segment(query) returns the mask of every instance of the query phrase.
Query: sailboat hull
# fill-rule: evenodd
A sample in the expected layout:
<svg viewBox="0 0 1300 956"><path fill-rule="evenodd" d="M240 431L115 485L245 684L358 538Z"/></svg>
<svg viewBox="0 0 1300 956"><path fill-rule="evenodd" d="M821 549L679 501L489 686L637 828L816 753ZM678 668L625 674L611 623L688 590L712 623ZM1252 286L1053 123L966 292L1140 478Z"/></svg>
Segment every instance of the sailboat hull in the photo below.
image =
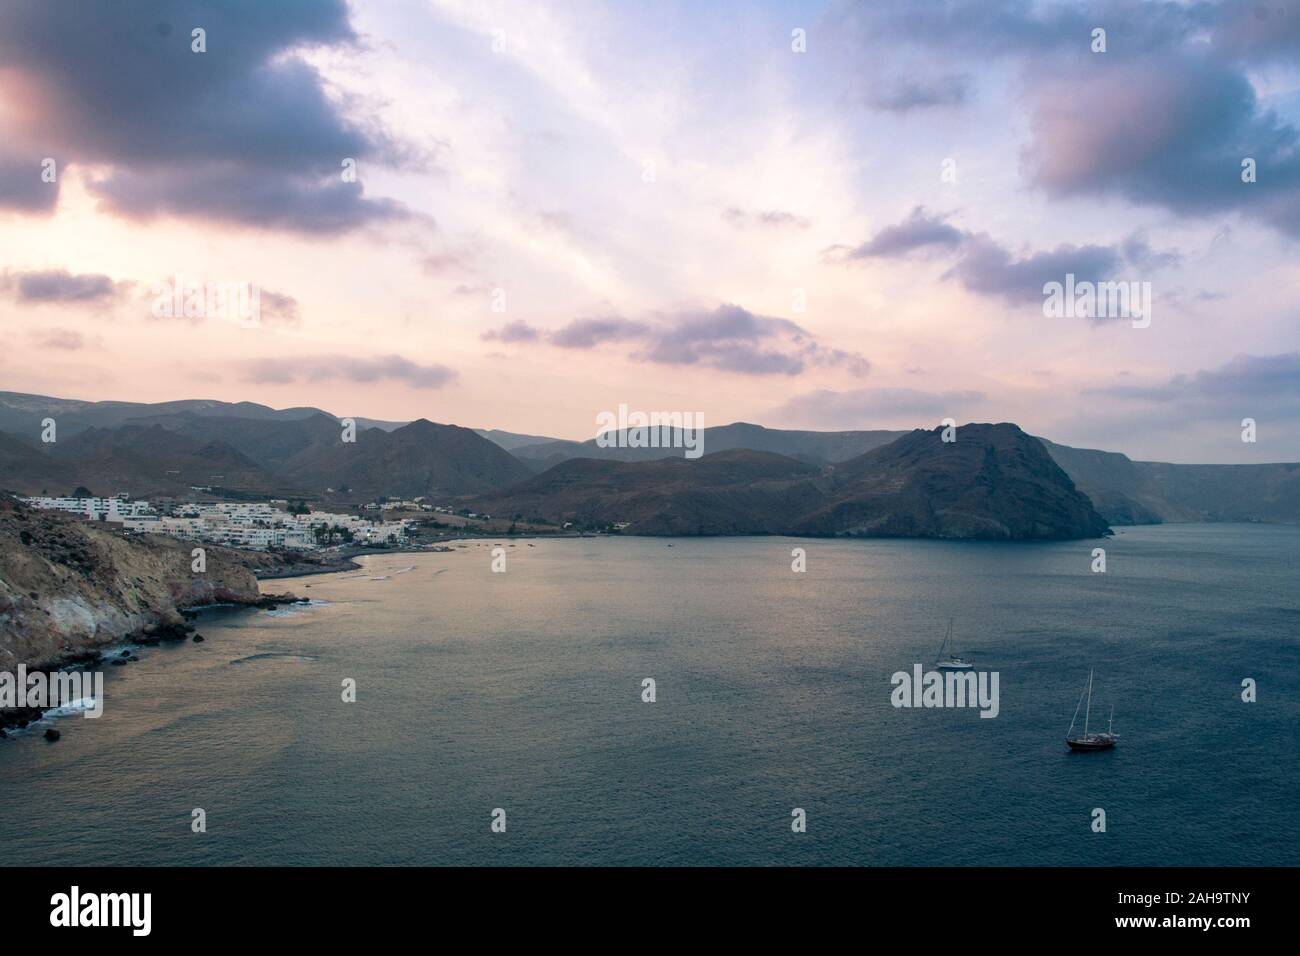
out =
<svg viewBox="0 0 1300 956"><path fill-rule="evenodd" d="M1115 745L1117 737L1113 732L1113 706L1111 712L1111 722L1106 733L1089 731L1093 682L1093 671L1090 669L1086 690L1087 702L1083 733L1078 736L1073 736L1073 731L1080 707L1083 703L1085 695L1081 694L1067 734L1067 744L1072 751L1096 751L1112 749Z"/></svg>

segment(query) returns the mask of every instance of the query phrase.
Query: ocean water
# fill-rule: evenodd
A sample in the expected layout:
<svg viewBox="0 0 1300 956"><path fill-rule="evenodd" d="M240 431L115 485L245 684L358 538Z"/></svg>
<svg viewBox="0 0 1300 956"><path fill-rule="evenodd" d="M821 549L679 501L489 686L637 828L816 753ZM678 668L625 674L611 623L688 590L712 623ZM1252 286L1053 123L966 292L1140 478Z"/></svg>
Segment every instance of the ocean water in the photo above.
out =
<svg viewBox="0 0 1300 956"><path fill-rule="evenodd" d="M0 862L7 864L484 864L1213 865L1300 864L1300 528L1229 525L1127 527L1110 540L1029 545L784 539L577 539L507 543L507 572L492 573L489 541L444 554L373 555L362 571L267 583L314 598L309 608L218 613L199 622L206 643L142 649L142 663L107 669L103 718L60 717L61 742L49 744L35 734L0 742ZM933 659L951 615L956 649L999 677L999 716L984 720L972 709L894 709L890 675ZM1070 754L1063 740L1089 669L1095 667L1094 722L1113 712L1120 745L1110 753ZM1091 549L1106 547L1108 572L1091 573ZM791 548L807 549L807 573L791 573ZM791 832L792 808L806 810L807 833ZM191 832L192 809L206 810L207 833ZM1257 681L1258 702L1241 701L1243 678ZM493 809L505 809L506 832L490 831ZM642 702L642 679L656 681L656 702ZM340 699L346 678L356 680L357 702ZM1094 808L1105 809L1106 832L1092 832Z"/></svg>

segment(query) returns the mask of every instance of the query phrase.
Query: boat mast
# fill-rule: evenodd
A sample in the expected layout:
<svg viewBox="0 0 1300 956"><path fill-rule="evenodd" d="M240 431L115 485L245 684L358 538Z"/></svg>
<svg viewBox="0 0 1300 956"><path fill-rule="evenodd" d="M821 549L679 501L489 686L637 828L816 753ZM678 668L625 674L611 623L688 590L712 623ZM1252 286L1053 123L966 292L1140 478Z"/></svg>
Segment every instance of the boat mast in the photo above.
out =
<svg viewBox="0 0 1300 956"><path fill-rule="evenodd" d="M953 625L953 618L950 617L950 621L942 643L935 662L944 661L944 651L949 641Z"/></svg>
<svg viewBox="0 0 1300 956"><path fill-rule="evenodd" d="M1082 707L1084 695L1084 691L1082 690L1079 698L1076 704L1076 709L1072 717L1072 720L1068 731L1067 732L1067 740L1072 732L1077 719L1078 710Z"/></svg>
<svg viewBox="0 0 1300 956"><path fill-rule="evenodd" d="M1093 672L1090 668L1090 674L1088 686L1087 706L1087 710L1085 714L1085 723L1084 738L1086 739L1088 735L1088 723L1090 715L1091 694L1093 678Z"/></svg>
<svg viewBox="0 0 1300 956"><path fill-rule="evenodd" d="M1113 735L1113 705L1112 703L1108 724L1108 735Z"/></svg>

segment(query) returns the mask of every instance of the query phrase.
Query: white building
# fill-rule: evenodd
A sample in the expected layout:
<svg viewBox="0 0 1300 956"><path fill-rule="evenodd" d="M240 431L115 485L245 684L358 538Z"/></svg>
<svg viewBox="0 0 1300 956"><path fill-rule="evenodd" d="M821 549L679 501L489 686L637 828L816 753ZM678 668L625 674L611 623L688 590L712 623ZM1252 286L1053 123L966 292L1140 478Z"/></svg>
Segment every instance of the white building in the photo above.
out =
<svg viewBox="0 0 1300 956"><path fill-rule="evenodd" d="M266 503L188 503L175 506L172 514L158 515L146 501L130 501L124 494L111 498L63 498L43 497L22 499L33 507L65 511L98 520L120 523L128 531L154 533L251 549L281 548L307 550L318 547L316 528L347 528L355 543L391 544L399 542L409 531L410 521L378 522L353 515L314 511L304 515L291 514Z"/></svg>
<svg viewBox="0 0 1300 956"><path fill-rule="evenodd" d="M123 522L128 518L137 517L154 513L148 501L130 501L124 494L108 498L90 497L36 497L19 499L33 507L49 510L59 510L82 515L92 520L104 520L117 523Z"/></svg>

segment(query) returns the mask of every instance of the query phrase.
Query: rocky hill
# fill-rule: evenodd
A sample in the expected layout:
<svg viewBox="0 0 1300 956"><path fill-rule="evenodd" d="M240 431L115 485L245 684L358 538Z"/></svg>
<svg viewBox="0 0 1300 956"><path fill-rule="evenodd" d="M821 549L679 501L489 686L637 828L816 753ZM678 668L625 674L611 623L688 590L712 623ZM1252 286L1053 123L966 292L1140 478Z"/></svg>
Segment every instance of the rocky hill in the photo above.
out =
<svg viewBox="0 0 1300 956"><path fill-rule="evenodd" d="M283 484L263 467L223 441L192 437L155 426L128 425L112 429L93 428L47 446L50 457L78 475L79 483L92 482L99 486L117 489L141 489L135 494L142 496L163 491L182 491L192 486L219 486L266 494L277 492Z"/></svg>
<svg viewBox="0 0 1300 956"><path fill-rule="evenodd" d="M64 462L54 459L35 444L12 434L0 432L0 487L30 493L37 493L46 488L70 491L76 484L77 473Z"/></svg>
<svg viewBox="0 0 1300 956"><path fill-rule="evenodd" d="M617 462L573 459L500 493L477 498L475 506L494 514L568 522L585 528L624 525L629 534L796 534L834 536L891 536L1030 540L1098 537L1108 532L1107 524L1038 441L1011 424L969 424L957 429L955 443L942 442L941 430L911 432L891 443L834 466L818 466L772 453L744 450L723 451L692 460L673 458L647 462Z"/></svg>
<svg viewBox="0 0 1300 956"><path fill-rule="evenodd" d="M833 468L835 485L826 506L806 518L799 530L808 533L921 537L1035 540L1090 538L1107 534L1108 524L1039 442L1011 423L972 424L956 428L954 442L942 441L942 429L918 430Z"/></svg>
<svg viewBox="0 0 1300 956"><path fill-rule="evenodd" d="M156 536L126 537L113 530L72 517L27 508L7 496L0 496L0 670L13 670L20 662L32 667L48 667L83 657L101 647L135 637L182 636L183 609L213 603L266 604L249 564L266 558L215 547L206 547L206 569L202 574L191 571L191 543Z"/></svg>
<svg viewBox="0 0 1300 956"><path fill-rule="evenodd" d="M131 424L150 427L156 426L200 443L219 442L234 449L272 474L278 474L295 461L310 454L313 450L333 444L341 444L341 426L335 419L321 412L297 419L218 417L184 412L136 419ZM358 431L364 427L358 422Z"/></svg>
<svg viewBox="0 0 1300 956"><path fill-rule="evenodd" d="M508 452L469 429L421 419L391 431L375 428L359 432L354 443L335 441L313 447L282 465L281 474L296 483L314 488L349 489L353 497L369 498L381 495L393 497L444 496L480 493L520 481L532 472Z"/></svg>

